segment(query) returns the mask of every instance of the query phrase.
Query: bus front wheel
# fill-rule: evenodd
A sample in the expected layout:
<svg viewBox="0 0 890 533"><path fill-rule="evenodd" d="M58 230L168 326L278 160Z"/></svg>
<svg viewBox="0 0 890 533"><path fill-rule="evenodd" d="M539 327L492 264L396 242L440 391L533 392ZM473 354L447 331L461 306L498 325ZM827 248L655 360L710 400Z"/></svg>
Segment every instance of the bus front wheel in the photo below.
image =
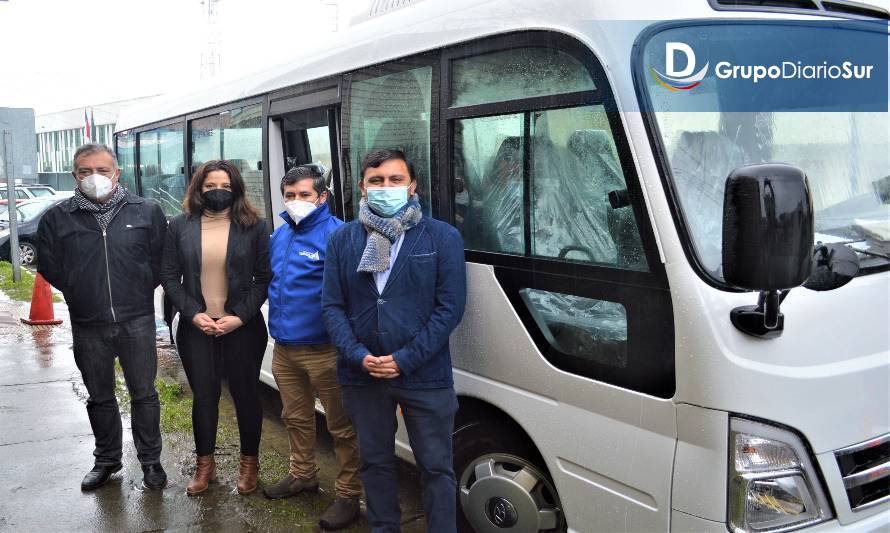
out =
<svg viewBox="0 0 890 533"><path fill-rule="evenodd" d="M458 485L458 530L467 533L498 533L506 529L521 533L555 532L564 531L565 525L558 494L538 454L520 431L485 420L468 422L457 429L454 435L454 464Z"/></svg>

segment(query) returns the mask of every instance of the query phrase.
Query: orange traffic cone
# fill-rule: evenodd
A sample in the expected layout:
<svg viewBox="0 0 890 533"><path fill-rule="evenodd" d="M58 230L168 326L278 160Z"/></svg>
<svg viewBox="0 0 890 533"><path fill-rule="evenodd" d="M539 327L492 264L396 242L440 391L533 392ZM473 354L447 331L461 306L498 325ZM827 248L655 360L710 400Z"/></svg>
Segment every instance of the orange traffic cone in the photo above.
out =
<svg viewBox="0 0 890 533"><path fill-rule="evenodd" d="M34 285L29 319L21 318L22 322L29 325L57 325L62 323L62 320L55 320L52 302L52 292L50 286L46 281L41 274L37 273Z"/></svg>

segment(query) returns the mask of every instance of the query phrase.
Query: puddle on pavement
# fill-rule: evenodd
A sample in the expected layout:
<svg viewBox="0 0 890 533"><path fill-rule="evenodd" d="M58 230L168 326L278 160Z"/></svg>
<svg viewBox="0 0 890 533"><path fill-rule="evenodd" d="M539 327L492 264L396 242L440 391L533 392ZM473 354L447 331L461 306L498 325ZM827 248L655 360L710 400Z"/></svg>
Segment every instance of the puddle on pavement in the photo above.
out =
<svg viewBox="0 0 890 533"><path fill-rule="evenodd" d="M317 448L315 456L320 468L321 490L316 494L307 494L284 500L268 500L262 494L262 487L276 482L287 473L289 444L287 433L279 417L282 407L278 391L260 383L260 394L264 415L260 459L260 487L254 494L243 496L235 491L240 453L234 406L225 385L220 403L220 419L215 456L217 464L217 479L204 494L197 497L184 497L201 517L200 527L203 531L218 528L248 531L320 530L316 521L334 500L333 485L338 468L331 438L320 415L316 419ZM164 434L165 466L171 478L169 490L182 494L194 470L194 442L190 431L168 432ZM403 532L425 531L420 506L420 481L416 470L408 464L400 463L399 469L404 525ZM161 321L157 329L159 378L179 384L189 397L188 385L176 348L171 344L168 330ZM346 531L368 531L369 526L364 517Z"/></svg>
<svg viewBox="0 0 890 533"><path fill-rule="evenodd" d="M194 470L194 447L190 426L190 392L176 349L172 344L165 324L160 320L157 329L158 357L158 376L167 383L181 387L181 405L161 407L180 409L177 431L164 431L162 461L169 478L168 487L162 492L144 490L141 485L142 475L133 444L130 426L128 398L121 396L124 439L124 469L105 487L76 499L93 518L90 523L56 524L62 529L121 530L139 530L184 529L202 531L320 531L316 521L334 499L333 484L338 468L332 442L321 416L317 417L317 436L316 459L320 468L321 490L316 494L302 495L284 500L268 500L261 494L262 487L276 482L287 473L289 444L286 431L280 419L281 401L277 391L260 383L260 391L264 414L260 461L260 487L254 494L243 496L235 492L239 454L238 435L233 404L225 386L220 404L220 428L218 433L217 480L202 496L188 497L184 490ZM29 328L18 323L0 324L0 341L27 347L41 368L65 365L73 370L70 379L75 396L85 404L88 395L73 364L70 327L67 312L63 304L56 307L56 316L65 320L62 326L47 328ZM412 466L399 461L399 477L403 518L403 531L409 533L425 531L421 510L419 475ZM363 513L362 519L347 531L368 531L369 527ZM12 309L20 303L0 301L0 312ZM125 394L126 389L121 379L118 393ZM21 315L13 313L16 323Z"/></svg>

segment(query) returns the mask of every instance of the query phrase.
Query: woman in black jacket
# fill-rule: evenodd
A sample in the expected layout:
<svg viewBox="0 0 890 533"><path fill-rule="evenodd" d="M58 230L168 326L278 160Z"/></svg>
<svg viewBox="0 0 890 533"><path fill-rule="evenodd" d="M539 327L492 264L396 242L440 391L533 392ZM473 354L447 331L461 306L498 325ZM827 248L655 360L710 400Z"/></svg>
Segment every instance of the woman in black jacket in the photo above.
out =
<svg viewBox="0 0 890 533"><path fill-rule="evenodd" d="M184 213L171 220L166 236L161 273L162 287L181 315L176 343L193 395L192 421L197 457L196 471L186 490L190 496L205 491L215 472L214 454L221 380L225 376L235 404L241 447L240 472L237 487L238 493L247 494L256 490L258 474L258 453L262 420L262 410L258 395L258 378L268 336L265 321L260 309L267 296L267 288L271 277L268 254L269 238L265 223L246 196L244 182L237 168L228 161L214 160L202 164L193 175L183 202Z"/></svg>

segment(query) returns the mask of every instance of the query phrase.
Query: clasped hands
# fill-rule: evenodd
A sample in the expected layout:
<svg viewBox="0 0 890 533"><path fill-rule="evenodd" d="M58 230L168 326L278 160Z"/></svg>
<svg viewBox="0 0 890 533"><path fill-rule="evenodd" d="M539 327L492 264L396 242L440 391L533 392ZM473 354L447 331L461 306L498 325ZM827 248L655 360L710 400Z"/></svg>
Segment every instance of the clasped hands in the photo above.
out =
<svg viewBox="0 0 890 533"><path fill-rule="evenodd" d="M216 337L227 334L243 325L242 320L236 316L225 316L217 320L215 320L205 313L197 313L194 317L192 323L206 335Z"/></svg>
<svg viewBox="0 0 890 533"><path fill-rule="evenodd" d="M373 355L368 354L363 358L362 363L363 368L373 377L383 379L392 379L400 376L400 370L392 355L387 355L378 357Z"/></svg>

